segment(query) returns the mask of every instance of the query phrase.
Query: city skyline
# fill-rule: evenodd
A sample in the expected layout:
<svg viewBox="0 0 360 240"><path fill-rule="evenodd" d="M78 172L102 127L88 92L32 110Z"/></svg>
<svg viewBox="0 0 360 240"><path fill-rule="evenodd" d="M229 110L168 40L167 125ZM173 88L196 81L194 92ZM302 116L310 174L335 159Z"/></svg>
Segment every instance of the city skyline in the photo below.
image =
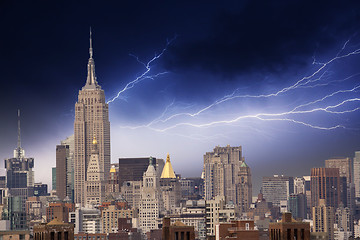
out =
<svg viewBox="0 0 360 240"><path fill-rule="evenodd" d="M35 181L50 184L51 178L50 168L55 166L55 150L60 141L73 134L74 108L78 91L86 82L86 64L88 57L88 30L92 26L94 55L98 82L106 92L111 124L111 163L117 162L118 158L151 156L164 159L170 152L174 171L186 177L200 176L203 165L203 155L218 145L242 146L244 157L252 172L254 190L253 195L257 194L262 176L281 174L292 176L310 175L310 168L324 166L324 160L338 156L352 158L359 149L359 74L360 56L358 51L360 39L357 33L360 28L359 16L354 11L359 3L351 2L339 4L331 3L324 6L301 1L270 4L263 1L237 3L233 1L225 4L208 3L155 4L145 3L141 6L126 4L99 5L94 2L84 6L78 3L68 6L64 4L38 6L26 3L5 3L2 8L1 21L4 36L0 41L2 83L4 91L0 106L2 113L0 158L10 158L17 142L17 108L22 110L22 145L28 157L35 157ZM121 90L148 70L145 65L155 56L150 72L112 101ZM262 4L263 8L257 8L255 4Z"/></svg>

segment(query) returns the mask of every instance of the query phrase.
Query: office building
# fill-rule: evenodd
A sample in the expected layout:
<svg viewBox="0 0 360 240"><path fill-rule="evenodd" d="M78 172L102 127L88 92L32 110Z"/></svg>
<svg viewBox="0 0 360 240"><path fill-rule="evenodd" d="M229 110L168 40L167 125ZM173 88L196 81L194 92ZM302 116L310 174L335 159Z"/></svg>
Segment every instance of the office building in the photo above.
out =
<svg viewBox="0 0 360 240"><path fill-rule="evenodd" d="M262 193L267 202L271 202L275 205L280 206L280 201L286 201L288 200L288 196L293 193L294 187L293 177L286 176L282 175L275 175L271 177L263 177L262 184Z"/></svg>
<svg viewBox="0 0 360 240"><path fill-rule="evenodd" d="M253 220L237 220L229 223L221 223L216 226L216 232L215 230L216 239L221 240L233 239L240 240L259 240L259 231L256 227Z"/></svg>
<svg viewBox="0 0 360 240"><path fill-rule="evenodd" d="M142 181L125 181L122 186L121 189L121 194L128 203L130 206L134 207L139 206L141 198L141 191Z"/></svg>
<svg viewBox="0 0 360 240"><path fill-rule="evenodd" d="M307 217L307 201L306 196L304 193L301 193L297 194L290 194L288 201L288 211L292 213L293 218L298 219L306 219Z"/></svg>
<svg viewBox="0 0 360 240"><path fill-rule="evenodd" d="M129 218L127 219L132 219L133 217L137 217L137 209L133 208L125 207L121 207L117 206L114 202L109 205L105 207L101 210L102 233L114 233L118 232L118 223L119 225L118 219Z"/></svg>
<svg viewBox="0 0 360 240"><path fill-rule="evenodd" d="M236 204L239 204L237 191L240 180L239 175L240 167L244 160L242 156L242 150L241 146L237 147L230 147L229 145L225 147L215 147L213 152L207 152L204 156L204 173L205 195L205 200L210 200L218 196L226 196L226 201L231 201Z"/></svg>
<svg viewBox="0 0 360 240"><path fill-rule="evenodd" d="M312 208L313 228L313 232L324 232L328 234L328 239L330 240L334 240L334 208L326 205L326 200L324 199L320 199L318 205Z"/></svg>
<svg viewBox="0 0 360 240"><path fill-rule="evenodd" d="M194 227L192 226L188 226L185 224L181 222L177 222L171 225L171 221L169 217L165 217L164 219L163 217L162 232L162 238L160 239L172 239L191 240L195 240L195 236Z"/></svg>
<svg viewBox="0 0 360 240"><path fill-rule="evenodd" d="M310 224L305 222L297 221L293 220L292 217L291 213L283 213L281 221L276 223L274 222L269 224L269 232L270 240L274 240L293 239L310 240Z"/></svg>
<svg viewBox="0 0 360 240"><path fill-rule="evenodd" d="M86 208L82 207L80 208L76 208L75 211L69 213L69 219L70 223L73 223L75 227L74 229L74 233L76 234L80 233L89 234L94 234L101 233L101 212L99 209L93 208Z"/></svg>
<svg viewBox="0 0 360 240"><path fill-rule="evenodd" d="M62 200L68 197L73 201L74 181L74 134L66 139L60 142L62 143L56 146L56 186L56 193L58 197Z"/></svg>
<svg viewBox="0 0 360 240"><path fill-rule="evenodd" d="M353 176L355 187L355 196L356 198L360 198L360 151L356 151L355 153L355 157L353 159Z"/></svg>
<svg viewBox="0 0 360 240"><path fill-rule="evenodd" d="M175 175L175 173L172 167L170 160L170 156L168 153L166 162L161 175L160 182L160 190L161 192L164 209L167 213L171 214L175 213L176 209L180 207L181 193L180 177Z"/></svg>
<svg viewBox="0 0 360 240"><path fill-rule="evenodd" d="M108 175L110 171L110 127L108 105L105 101L105 96L104 92L98 84L95 73L95 67L93 55L91 32L90 33L90 47L89 51L90 55L87 68L88 71L86 85L79 91L78 100L75 105L74 138L74 181L75 203L80 203L83 207L86 202L86 190L87 172L92 150L92 143L94 136L98 141L99 160L100 171L104 173L104 179L108 179Z"/></svg>
<svg viewBox="0 0 360 240"><path fill-rule="evenodd" d="M325 205L330 207L337 208L340 202L340 183L339 168L312 168L311 171L311 207L319 206L321 198L325 200Z"/></svg>
<svg viewBox="0 0 360 240"><path fill-rule="evenodd" d="M43 240L47 239L52 240L69 240L74 239L74 225L72 224L62 222L57 219L55 219L51 221L52 222L36 225L34 227L34 240Z"/></svg>
<svg viewBox="0 0 360 240"><path fill-rule="evenodd" d="M248 211L252 202L252 186L251 175L251 171L249 167L246 163L247 162L243 161L240 166L239 172L238 174L239 178L239 182L237 186L237 204L239 208L240 212L244 213Z"/></svg>
<svg viewBox="0 0 360 240"><path fill-rule="evenodd" d="M129 181L142 181L143 174L145 173L148 168L149 162L149 158L119 158L119 186L122 186L124 182ZM161 174L164 166L164 160L162 159L157 159L153 157L152 158L154 162L154 167L156 171L157 171L159 175Z"/></svg>
<svg viewBox="0 0 360 240"><path fill-rule="evenodd" d="M219 223L223 223L228 222L235 220L238 214L234 204L232 203L226 203L225 201L225 197L223 196L216 196L214 199L206 201L206 231L207 236L215 236L215 228Z"/></svg>
<svg viewBox="0 0 360 240"><path fill-rule="evenodd" d="M94 137L92 144L91 156L88 164L87 171L85 186L85 198L86 204L99 205L105 200L105 184L104 173L99 160L99 151L97 139Z"/></svg>
<svg viewBox="0 0 360 240"><path fill-rule="evenodd" d="M141 192L141 197L139 207L139 227L142 231L143 235L151 230L159 228L157 221L160 213L163 209L162 197L161 195L160 188L159 175L156 171L154 165L153 159L150 156L148 168L143 176L143 182Z"/></svg>

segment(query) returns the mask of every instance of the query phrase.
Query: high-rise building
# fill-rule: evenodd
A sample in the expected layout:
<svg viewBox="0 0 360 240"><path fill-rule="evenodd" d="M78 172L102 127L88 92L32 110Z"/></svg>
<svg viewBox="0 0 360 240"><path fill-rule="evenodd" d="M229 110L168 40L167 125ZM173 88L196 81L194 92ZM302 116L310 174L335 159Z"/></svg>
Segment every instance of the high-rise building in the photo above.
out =
<svg viewBox="0 0 360 240"><path fill-rule="evenodd" d="M355 154L355 156L353 160L353 169L354 173L353 176L355 187L355 194L356 198L360 198L360 151L356 151Z"/></svg>
<svg viewBox="0 0 360 240"><path fill-rule="evenodd" d="M14 155L13 158L5 159L4 163L6 171L6 186L8 189L8 194L9 194L7 202L8 206L8 218L10 221L12 230L18 230L26 228L26 218L25 203L28 196L33 196L34 190L34 174L33 170L34 164L34 158L26 158L24 149L21 146L20 123L20 112L18 109L18 142L17 147L14 151Z"/></svg>
<svg viewBox="0 0 360 240"><path fill-rule="evenodd" d="M247 212L252 202L252 186L251 175L251 171L248 165L247 165L244 160L240 166L240 167L238 175L239 177L239 183L237 187L237 196L238 206L241 212Z"/></svg>
<svg viewBox="0 0 360 240"><path fill-rule="evenodd" d="M87 173L87 178L85 184L85 198L86 204L100 205L105 199L105 182L103 168L100 167L99 154L98 143L95 137L94 136L92 150L90 160L88 164Z"/></svg>
<svg viewBox="0 0 360 240"><path fill-rule="evenodd" d="M344 237L341 239L349 239L350 236L353 236L354 226L354 219L349 207L344 207L341 203L339 207L339 208L336 209L335 214L335 220L334 222L336 226L335 235L342 236Z"/></svg>
<svg viewBox="0 0 360 240"><path fill-rule="evenodd" d="M231 147L228 145L225 147L215 147L213 152L207 152L204 156L204 172L205 196L205 200L210 200L218 196L226 196L226 200L227 202L231 201L236 204L238 204L237 195L238 197L237 191L240 180L239 175L240 167L244 160L242 156L242 147Z"/></svg>
<svg viewBox="0 0 360 240"><path fill-rule="evenodd" d="M333 158L331 159L325 160L325 167L328 168L338 168L339 170L340 182L340 200L344 205L346 207L354 207L351 205L353 205L351 201L355 201L351 197L355 198L354 197L351 191L354 191L352 184L351 186L352 180L352 162L350 158Z"/></svg>
<svg viewBox="0 0 360 240"><path fill-rule="evenodd" d="M313 227L313 232L324 232L328 233L328 239L330 240L334 240L334 208L330 206L327 205L325 199L321 199L320 198L318 206L312 207Z"/></svg>
<svg viewBox="0 0 360 240"><path fill-rule="evenodd" d="M58 197L62 200L68 197L73 201L74 181L74 135L73 135L62 141L61 140L61 145L56 145L56 181L56 193Z"/></svg>
<svg viewBox="0 0 360 240"><path fill-rule="evenodd" d="M279 206L280 205L280 201L287 201L289 196L289 195L293 193L294 187L293 177L286 176L280 175L275 175L271 177L263 177L262 184L262 193L267 202L271 202L275 205Z"/></svg>
<svg viewBox="0 0 360 240"><path fill-rule="evenodd" d="M269 224L269 239L272 240L295 239L310 240L310 224L305 222L297 221L293 220L291 213L283 213L283 216L280 222L273 222Z"/></svg>
<svg viewBox="0 0 360 240"><path fill-rule="evenodd" d="M124 182L129 181L142 181L142 178L144 173L147 169L149 164L149 158L119 158L119 183L120 187L122 186ZM152 158L154 163L154 167L158 174L161 174L164 166L164 160L162 159L157 159L153 157Z"/></svg>
<svg viewBox="0 0 360 240"><path fill-rule="evenodd" d="M160 192L160 188L159 177L155 169L152 158L150 158L148 167L147 171L143 174L143 182L141 192L141 197L139 207L139 227L144 234L148 232L153 229L158 229L159 227L157 221L159 215L162 210L162 198Z"/></svg>
<svg viewBox="0 0 360 240"><path fill-rule="evenodd" d="M298 193L300 194L290 194L288 201L288 208L289 212L291 212L293 217L296 219L306 219L307 217L307 202L306 195L302 193Z"/></svg>
<svg viewBox="0 0 360 240"><path fill-rule="evenodd" d="M222 223L229 222L235 220L237 217L237 213L235 205L230 203L226 204L224 196L216 196L214 199L206 201L206 233L208 237L211 236L215 236L215 229L217 224Z"/></svg>
<svg viewBox="0 0 360 240"><path fill-rule="evenodd" d="M346 181L347 183L351 183L352 181L352 172L351 159L349 158L333 158L325 160L325 167L328 168L339 168L339 173L340 177L346 177Z"/></svg>
<svg viewBox="0 0 360 240"><path fill-rule="evenodd" d="M108 105L105 101L105 97L104 92L98 84L95 74L95 67L93 55L91 32L90 33L90 47L89 51L90 55L87 68L88 70L86 85L79 91L78 100L75 106L74 137L75 146L74 153L74 174L75 179L74 183L75 201L77 203L85 204L85 184L87 177L87 173L88 165L90 160L93 136L98 140L99 159L99 163L101 171L104 172L104 178L108 180L108 176L110 169L110 127Z"/></svg>
<svg viewBox="0 0 360 240"><path fill-rule="evenodd" d="M335 208L339 207L340 199L340 183L339 168L312 168L311 171L311 207L319 206L321 198L325 200L325 205Z"/></svg>
<svg viewBox="0 0 360 240"><path fill-rule="evenodd" d="M180 207L181 194L181 190L180 177L175 175L175 173L172 167L169 154L168 153L166 162L161 175L160 182L160 188L162 196L164 207L164 208L167 212L171 214L175 212L176 208Z"/></svg>

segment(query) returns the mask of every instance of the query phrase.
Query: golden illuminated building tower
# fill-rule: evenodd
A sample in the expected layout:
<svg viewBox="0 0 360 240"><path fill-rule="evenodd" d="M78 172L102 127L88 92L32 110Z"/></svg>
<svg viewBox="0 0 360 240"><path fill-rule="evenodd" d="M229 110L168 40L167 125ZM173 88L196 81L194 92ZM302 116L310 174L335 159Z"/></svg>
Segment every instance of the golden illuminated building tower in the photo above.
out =
<svg viewBox="0 0 360 240"><path fill-rule="evenodd" d="M180 177L176 176L172 167L169 154L167 154L167 158L160 179L160 186L164 207L164 209L169 213L174 213L176 209L176 208L180 206L181 194L181 190Z"/></svg>
<svg viewBox="0 0 360 240"><path fill-rule="evenodd" d="M75 143L74 156L74 181L75 203L85 204L85 182L87 178L87 170L90 159L92 146L92 140L95 135L98 143L98 153L100 171L104 173L104 179L108 179L110 168L110 126L108 109L108 105L105 101L105 97L104 92L98 84L95 75L95 66L93 56L91 33L90 30L90 50L89 48L90 57L88 63L88 71L87 80L85 86L79 91L78 100L75 105L74 138Z"/></svg>

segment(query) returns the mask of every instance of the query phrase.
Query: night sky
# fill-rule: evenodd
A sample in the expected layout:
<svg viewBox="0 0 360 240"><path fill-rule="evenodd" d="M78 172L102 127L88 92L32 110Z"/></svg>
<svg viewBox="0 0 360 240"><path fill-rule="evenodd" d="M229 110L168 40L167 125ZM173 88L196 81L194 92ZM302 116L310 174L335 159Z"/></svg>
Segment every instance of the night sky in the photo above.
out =
<svg viewBox="0 0 360 240"><path fill-rule="evenodd" d="M310 175L310 168L324 166L324 160L336 156L353 157L355 151L360 151L360 1L258 1L160 1L116 1L103 3L99 1L62 1L56 4L50 1L0 1L0 75L1 83L0 106L1 117L0 132L0 159L10 158L17 143L17 109L21 108L22 144L27 157L35 157L35 181L51 184L51 167L55 166L55 148L60 141L73 134L74 106L79 91L86 81L90 25L93 33L93 46L97 80L104 90L110 109L112 163L120 157L136 157L153 156L164 159L170 154L174 170L185 177L200 176L203 164L203 154L218 145L242 146L245 159L252 170L255 196L258 192L262 177L277 174L296 176ZM0 175L5 173L2 160Z"/></svg>

